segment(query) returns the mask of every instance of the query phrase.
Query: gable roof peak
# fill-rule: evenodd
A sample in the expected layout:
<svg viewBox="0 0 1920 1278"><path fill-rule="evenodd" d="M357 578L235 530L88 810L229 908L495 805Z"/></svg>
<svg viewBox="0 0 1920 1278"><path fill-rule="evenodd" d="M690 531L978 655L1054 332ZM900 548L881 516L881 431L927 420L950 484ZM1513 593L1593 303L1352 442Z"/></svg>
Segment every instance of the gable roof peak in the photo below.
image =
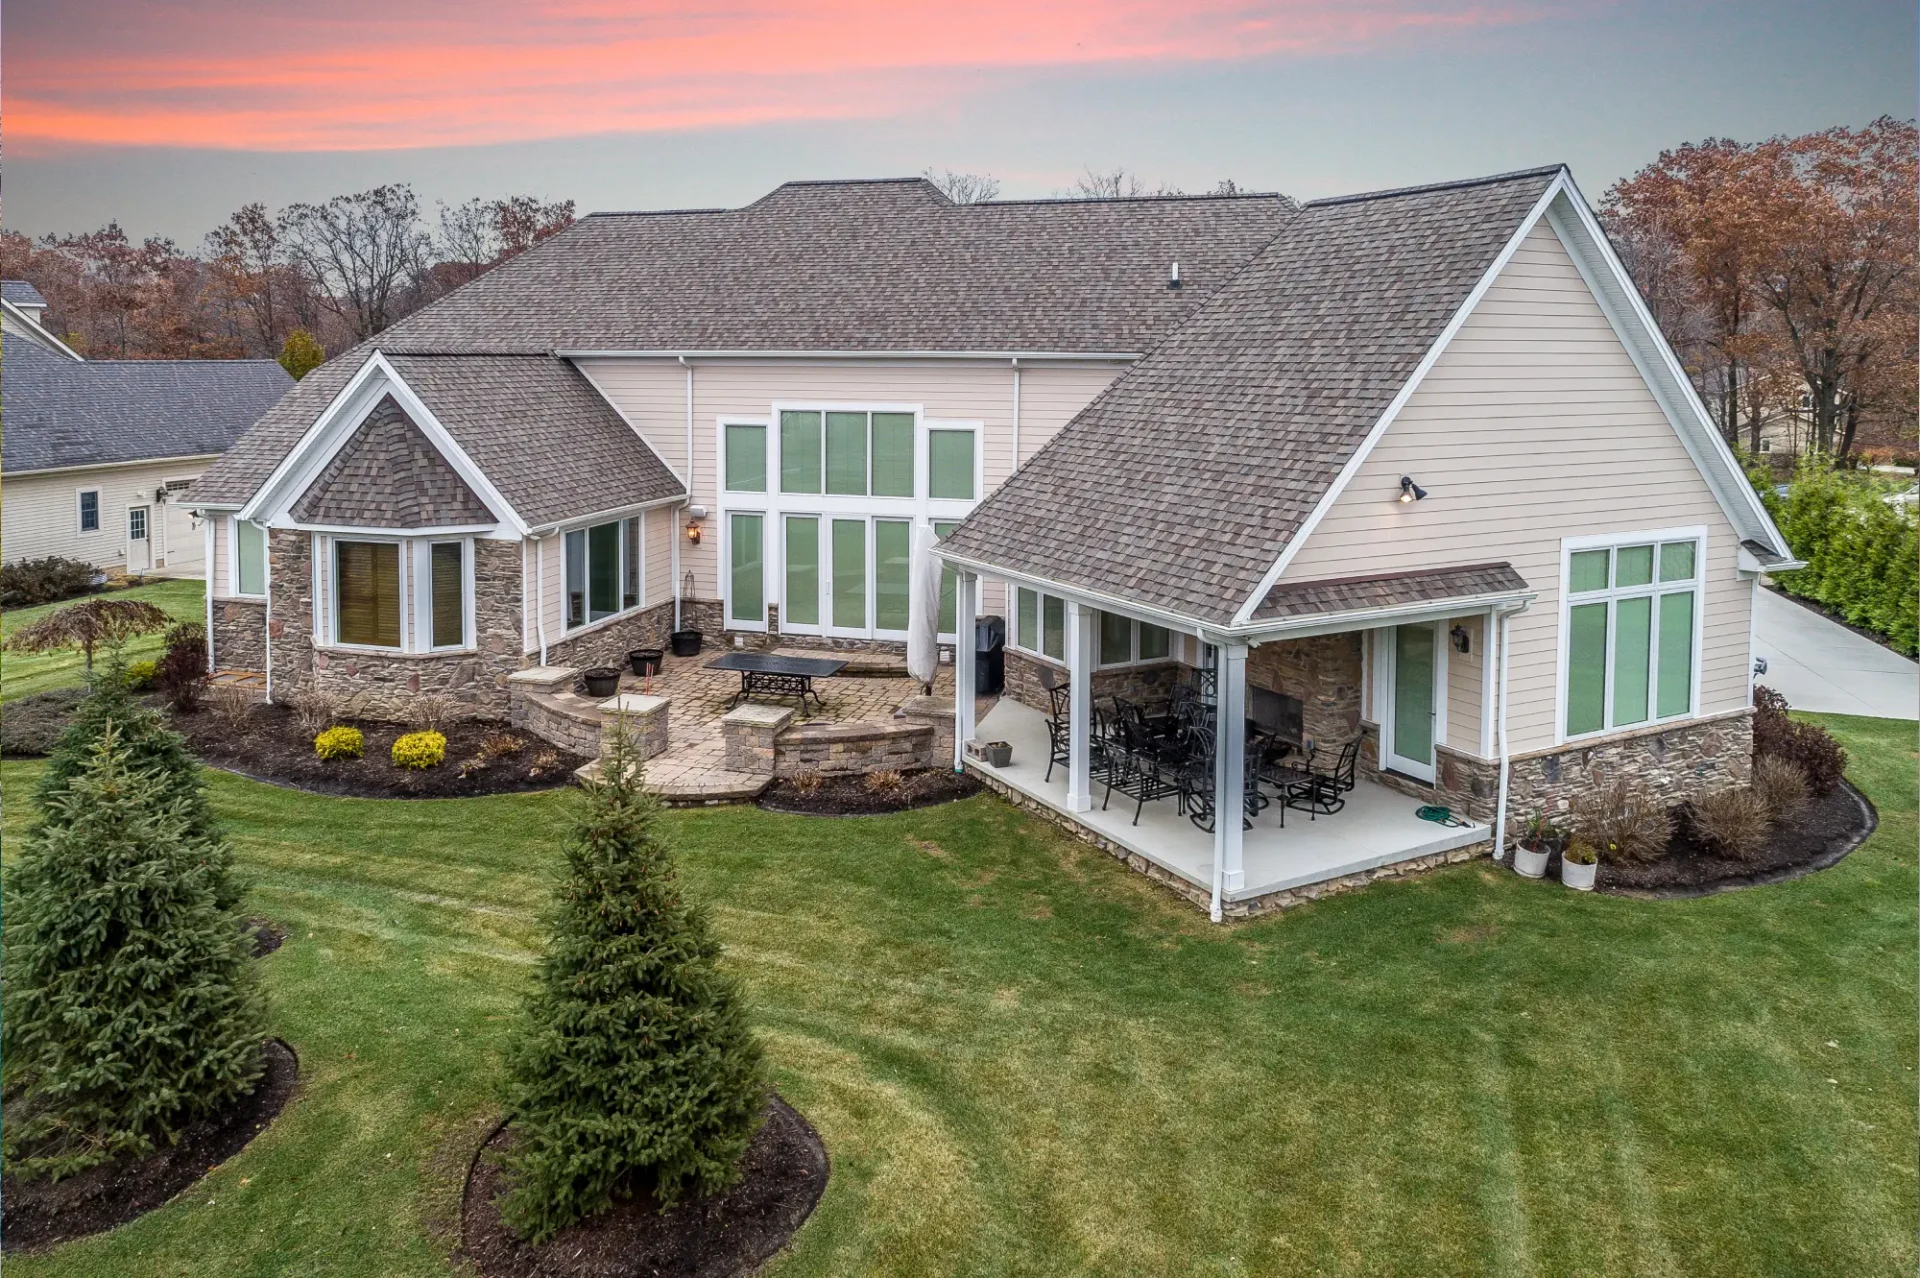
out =
<svg viewBox="0 0 1920 1278"><path fill-rule="evenodd" d="M1310 209L1456 190L1516 181L1527 181L1571 173L1567 165L1562 163L1475 177L1322 198L1306 202L1303 208Z"/></svg>

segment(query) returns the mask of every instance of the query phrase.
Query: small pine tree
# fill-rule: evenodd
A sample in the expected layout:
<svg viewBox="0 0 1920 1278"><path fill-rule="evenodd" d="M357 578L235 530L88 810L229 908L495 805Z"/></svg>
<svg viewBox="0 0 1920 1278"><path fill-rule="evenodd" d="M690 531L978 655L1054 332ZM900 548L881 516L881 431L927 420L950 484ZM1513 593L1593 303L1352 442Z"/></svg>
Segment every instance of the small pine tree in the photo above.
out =
<svg viewBox="0 0 1920 1278"><path fill-rule="evenodd" d="M326 353L319 341L308 330L297 328L290 332L284 340L282 350L277 360L296 382L326 361Z"/></svg>
<svg viewBox="0 0 1920 1278"><path fill-rule="evenodd" d="M44 822L58 821L63 808L56 802L85 768L106 731L113 729L134 770L152 772L168 803L178 803L190 834L213 860L213 882L220 909L233 908L242 894L232 870L231 853L214 814L199 766L187 749L183 738L168 727L158 712L141 703L127 686L118 653L95 678L88 696L79 703L46 763L36 794Z"/></svg>
<svg viewBox="0 0 1920 1278"><path fill-rule="evenodd" d="M663 1207L688 1189L704 1196L728 1187L760 1121L767 1088L759 1046L749 1031L735 982L717 969L720 948L701 909L682 901L670 852L657 831L659 803L643 789L640 766L624 733L614 740L562 846L568 867L554 902L549 950L526 1008L526 1023L510 1054L508 1104L517 1141L506 1161L510 1190L500 1202L505 1221L534 1243L609 1207L614 1198L650 1189Z"/></svg>
<svg viewBox="0 0 1920 1278"><path fill-rule="evenodd" d="M186 803L157 769L140 767L116 725L109 724L89 750L83 766L51 800L45 818L28 831L18 862L6 876L7 925L0 948L5 997L0 1043L9 1113L3 1149L10 1173L60 1177L122 1155L140 1155L176 1138L183 1125L218 1111L252 1089L260 1072L265 1005L251 961L251 940L217 899L215 867L225 862L192 827Z"/></svg>

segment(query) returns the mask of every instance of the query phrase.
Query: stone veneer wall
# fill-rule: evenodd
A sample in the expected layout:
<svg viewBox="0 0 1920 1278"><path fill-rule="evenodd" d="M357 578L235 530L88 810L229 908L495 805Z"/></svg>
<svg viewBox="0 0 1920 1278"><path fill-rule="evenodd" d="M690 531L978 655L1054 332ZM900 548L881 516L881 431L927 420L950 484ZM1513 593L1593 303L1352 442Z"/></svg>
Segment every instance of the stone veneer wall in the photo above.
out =
<svg viewBox="0 0 1920 1278"><path fill-rule="evenodd" d="M1671 807L1715 790L1752 782L1752 711L1747 708L1710 718L1658 725L1511 757L1508 812L1510 833L1536 809L1563 814L1578 794L1621 778ZM1378 765L1378 727L1368 722L1361 760L1361 776L1410 796L1445 805L1488 823L1497 817L1499 764L1442 746L1436 747L1437 779L1433 786L1395 773L1381 771Z"/></svg>
<svg viewBox="0 0 1920 1278"><path fill-rule="evenodd" d="M402 720L412 699L425 693L452 697L457 718L508 718L509 711L508 676L523 667L521 607L521 550L519 542L474 539L475 649L445 654L384 653L316 646L313 641L311 540L305 532L269 530L268 551L273 614L267 630L271 637L275 696L278 701L300 692L317 691L336 700L344 716Z"/></svg>
<svg viewBox="0 0 1920 1278"><path fill-rule="evenodd" d="M1091 690L1096 703L1103 703L1117 696L1142 704L1168 701L1173 686L1187 677L1188 667L1175 660L1160 663L1096 670L1091 679ZM1064 665L1009 648L1005 652L1005 696L1044 713L1051 712L1051 700L1040 680L1042 670L1052 669L1063 682L1069 673Z"/></svg>
<svg viewBox="0 0 1920 1278"><path fill-rule="evenodd" d="M213 603L213 659L216 670L264 671L266 667L266 603L256 600L216 599Z"/></svg>
<svg viewBox="0 0 1920 1278"><path fill-rule="evenodd" d="M583 669L599 666L628 667L628 652L638 648L669 649L668 635L673 629L674 603L670 600L607 623L597 629L557 639L550 634L546 649L546 661L549 666L564 666Z"/></svg>
<svg viewBox="0 0 1920 1278"><path fill-rule="evenodd" d="M1362 637L1358 631L1261 644L1250 651L1247 666L1247 684L1298 698L1303 702L1303 734L1324 753L1331 750L1336 758L1339 747L1352 740L1361 729Z"/></svg>

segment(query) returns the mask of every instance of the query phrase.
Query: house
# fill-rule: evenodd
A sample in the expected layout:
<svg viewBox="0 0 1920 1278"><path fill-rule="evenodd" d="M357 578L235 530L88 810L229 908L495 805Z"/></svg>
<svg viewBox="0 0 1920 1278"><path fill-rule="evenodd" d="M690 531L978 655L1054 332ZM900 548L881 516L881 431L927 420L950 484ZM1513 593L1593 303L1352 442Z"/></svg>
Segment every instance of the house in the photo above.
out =
<svg viewBox="0 0 1920 1278"><path fill-rule="evenodd" d="M209 592L216 665L263 671L281 694L315 687L369 714L442 690L473 714L503 714L516 670L609 663L684 626L737 643L846 648L894 645L905 637L912 526L931 522L947 572L940 631L968 648L973 614L1008 619L1007 694L976 724L971 662L957 662L954 737L1011 741L1012 765L955 761L1221 914L1250 913L1343 883L1490 848L1511 809L1551 808L1601 777L1628 776L1674 800L1747 775L1751 600L1760 572L1792 562L1563 167L1305 204L1260 195L952 204L925 181L789 183L743 209L593 216L309 375L203 476L191 499L214 528ZM1107 720L1118 703L1161 699L1189 688L1211 715L1212 786L1112 807ZM1248 717L1319 766L1353 757L1346 810L1211 821L1248 804ZM1419 808L1449 808L1451 825L1418 819Z"/></svg>
<svg viewBox="0 0 1920 1278"><path fill-rule="evenodd" d="M206 535L179 498L200 472L294 384L284 370L272 360L85 360L38 323L47 303L31 285L8 280L0 288L0 360L4 360L5 444L0 456L6 494L0 506L0 545L8 562L57 555L128 573L198 576L204 569Z"/></svg>

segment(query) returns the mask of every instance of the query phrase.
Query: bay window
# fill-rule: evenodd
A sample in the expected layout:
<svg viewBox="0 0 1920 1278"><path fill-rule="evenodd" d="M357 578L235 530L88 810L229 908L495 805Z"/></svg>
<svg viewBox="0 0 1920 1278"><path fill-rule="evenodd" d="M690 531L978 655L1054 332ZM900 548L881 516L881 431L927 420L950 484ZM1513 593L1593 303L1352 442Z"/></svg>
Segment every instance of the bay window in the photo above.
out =
<svg viewBox="0 0 1920 1278"><path fill-rule="evenodd" d="M639 607L642 602L641 577L643 556L641 538L642 518L638 516L569 530L563 538L564 563L563 572L566 606L565 625L572 629L598 622Z"/></svg>
<svg viewBox="0 0 1920 1278"><path fill-rule="evenodd" d="M1648 535L1611 541L1580 538L1567 544L1564 574L1567 595L1564 650L1564 735L1570 738L1687 715L1693 712L1700 612L1702 558L1698 533Z"/></svg>
<svg viewBox="0 0 1920 1278"><path fill-rule="evenodd" d="M473 546L470 540L316 538L327 587L315 616L316 638L322 643L420 653L473 647Z"/></svg>
<svg viewBox="0 0 1920 1278"><path fill-rule="evenodd" d="M334 541L334 581L336 640L339 644L399 649L402 645L400 547L397 542Z"/></svg>
<svg viewBox="0 0 1920 1278"><path fill-rule="evenodd" d="M429 626L430 644L433 649L467 647L465 543L457 541L432 543L429 548L430 578L430 613Z"/></svg>

